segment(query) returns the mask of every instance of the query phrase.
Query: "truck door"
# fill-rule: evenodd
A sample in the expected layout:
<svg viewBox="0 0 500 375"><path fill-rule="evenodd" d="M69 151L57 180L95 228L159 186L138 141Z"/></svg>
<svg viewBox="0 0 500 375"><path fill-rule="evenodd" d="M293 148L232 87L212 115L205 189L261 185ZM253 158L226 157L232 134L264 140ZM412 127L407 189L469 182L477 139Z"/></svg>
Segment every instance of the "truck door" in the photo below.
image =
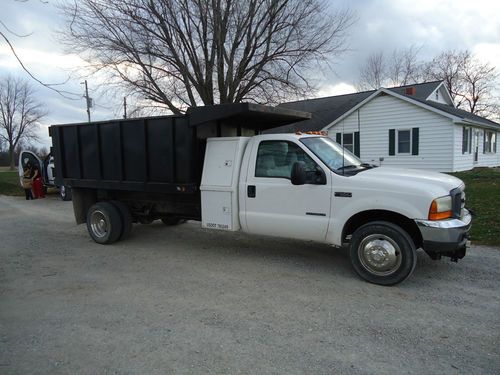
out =
<svg viewBox="0 0 500 375"><path fill-rule="evenodd" d="M246 230L251 233L321 241L326 238L330 214L331 186L331 173L326 173L297 143L281 140L264 140L259 143L257 150L250 161L246 184L245 210ZM305 185L291 185L291 173L293 164L298 161L305 162L308 178Z"/></svg>
<svg viewBox="0 0 500 375"><path fill-rule="evenodd" d="M37 165L39 170L42 175L42 179L45 183L46 179L45 170L44 170L42 161L37 155L30 151L22 150L19 155L18 166L18 170L21 183L22 185L22 178L24 173L24 169L29 161L33 167Z"/></svg>

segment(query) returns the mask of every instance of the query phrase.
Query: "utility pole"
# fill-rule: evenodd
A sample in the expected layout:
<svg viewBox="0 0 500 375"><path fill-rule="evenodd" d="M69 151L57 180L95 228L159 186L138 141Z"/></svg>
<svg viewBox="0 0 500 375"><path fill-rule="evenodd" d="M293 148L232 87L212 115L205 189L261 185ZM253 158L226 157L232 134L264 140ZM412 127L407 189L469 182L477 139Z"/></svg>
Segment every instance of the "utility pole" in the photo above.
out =
<svg viewBox="0 0 500 375"><path fill-rule="evenodd" d="M88 91L87 80L84 81L85 89L85 94L86 102L88 118L88 122L91 122L90 109L92 105L91 100L91 99L88 94Z"/></svg>
<svg viewBox="0 0 500 375"><path fill-rule="evenodd" d="M127 119L127 106L126 97L124 97L123 100L124 115L123 118L126 119Z"/></svg>

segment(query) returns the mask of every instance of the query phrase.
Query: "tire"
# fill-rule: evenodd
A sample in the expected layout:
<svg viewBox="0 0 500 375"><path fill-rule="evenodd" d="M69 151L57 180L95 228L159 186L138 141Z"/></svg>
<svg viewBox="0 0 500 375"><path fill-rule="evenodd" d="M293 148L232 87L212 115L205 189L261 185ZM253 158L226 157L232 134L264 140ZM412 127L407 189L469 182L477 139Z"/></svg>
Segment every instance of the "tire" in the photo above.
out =
<svg viewBox="0 0 500 375"><path fill-rule="evenodd" d="M180 224L184 222L184 220L177 217L165 217L167 218L162 218L161 220L165 225L170 226L176 225Z"/></svg>
<svg viewBox="0 0 500 375"><path fill-rule="evenodd" d="M118 240L122 240L128 238L131 232L132 228L132 224L133 220L132 215L128 206L124 203L123 202L114 200L110 202L118 209L122 222L122 230Z"/></svg>
<svg viewBox="0 0 500 375"><path fill-rule="evenodd" d="M416 249L413 241L409 235L400 227L389 222L379 221L375 221L366 224L357 229L352 236L350 252L350 256L353 267L360 277L369 282L380 285L395 285L405 280L411 275L415 268L417 259Z"/></svg>
<svg viewBox="0 0 500 375"><path fill-rule="evenodd" d="M61 199L64 201L71 201L72 199L72 192L70 187L62 185L62 186L59 187L59 191Z"/></svg>
<svg viewBox="0 0 500 375"><path fill-rule="evenodd" d="M119 239L123 229L122 221L119 209L109 202L98 202L90 207L90 208L87 212L87 218L86 220L88 232L94 241L100 244L111 244Z"/></svg>

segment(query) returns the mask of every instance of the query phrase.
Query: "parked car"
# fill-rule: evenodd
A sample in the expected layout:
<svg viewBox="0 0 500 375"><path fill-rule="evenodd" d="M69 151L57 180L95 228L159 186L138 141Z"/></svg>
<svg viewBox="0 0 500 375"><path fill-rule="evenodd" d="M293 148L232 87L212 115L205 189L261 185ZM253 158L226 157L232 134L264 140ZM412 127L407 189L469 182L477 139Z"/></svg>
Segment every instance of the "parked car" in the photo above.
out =
<svg viewBox="0 0 500 375"><path fill-rule="evenodd" d="M45 192L49 187L53 187L59 189L59 193L62 200L71 202L72 196L71 188L64 185L56 185L54 174L55 169L54 164L54 157L50 154L46 156L43 160L32 151L22 150L19 157L18 169L22 187L22 179L25 166L29 162L34 166L36 165L41 172Z"/></svg>

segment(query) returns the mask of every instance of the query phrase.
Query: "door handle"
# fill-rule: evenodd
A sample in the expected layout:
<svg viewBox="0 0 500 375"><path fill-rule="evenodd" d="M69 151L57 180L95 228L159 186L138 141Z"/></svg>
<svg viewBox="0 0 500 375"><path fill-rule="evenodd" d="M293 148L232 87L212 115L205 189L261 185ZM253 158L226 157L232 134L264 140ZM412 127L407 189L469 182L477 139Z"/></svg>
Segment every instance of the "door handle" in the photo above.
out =
<svg viewBox="0 0 500 375"><path fill-rule="evenodd" d="M256 186L254 185L248 185L247 188L247 196L250 198L255 198L256 196Z"/></svg>

